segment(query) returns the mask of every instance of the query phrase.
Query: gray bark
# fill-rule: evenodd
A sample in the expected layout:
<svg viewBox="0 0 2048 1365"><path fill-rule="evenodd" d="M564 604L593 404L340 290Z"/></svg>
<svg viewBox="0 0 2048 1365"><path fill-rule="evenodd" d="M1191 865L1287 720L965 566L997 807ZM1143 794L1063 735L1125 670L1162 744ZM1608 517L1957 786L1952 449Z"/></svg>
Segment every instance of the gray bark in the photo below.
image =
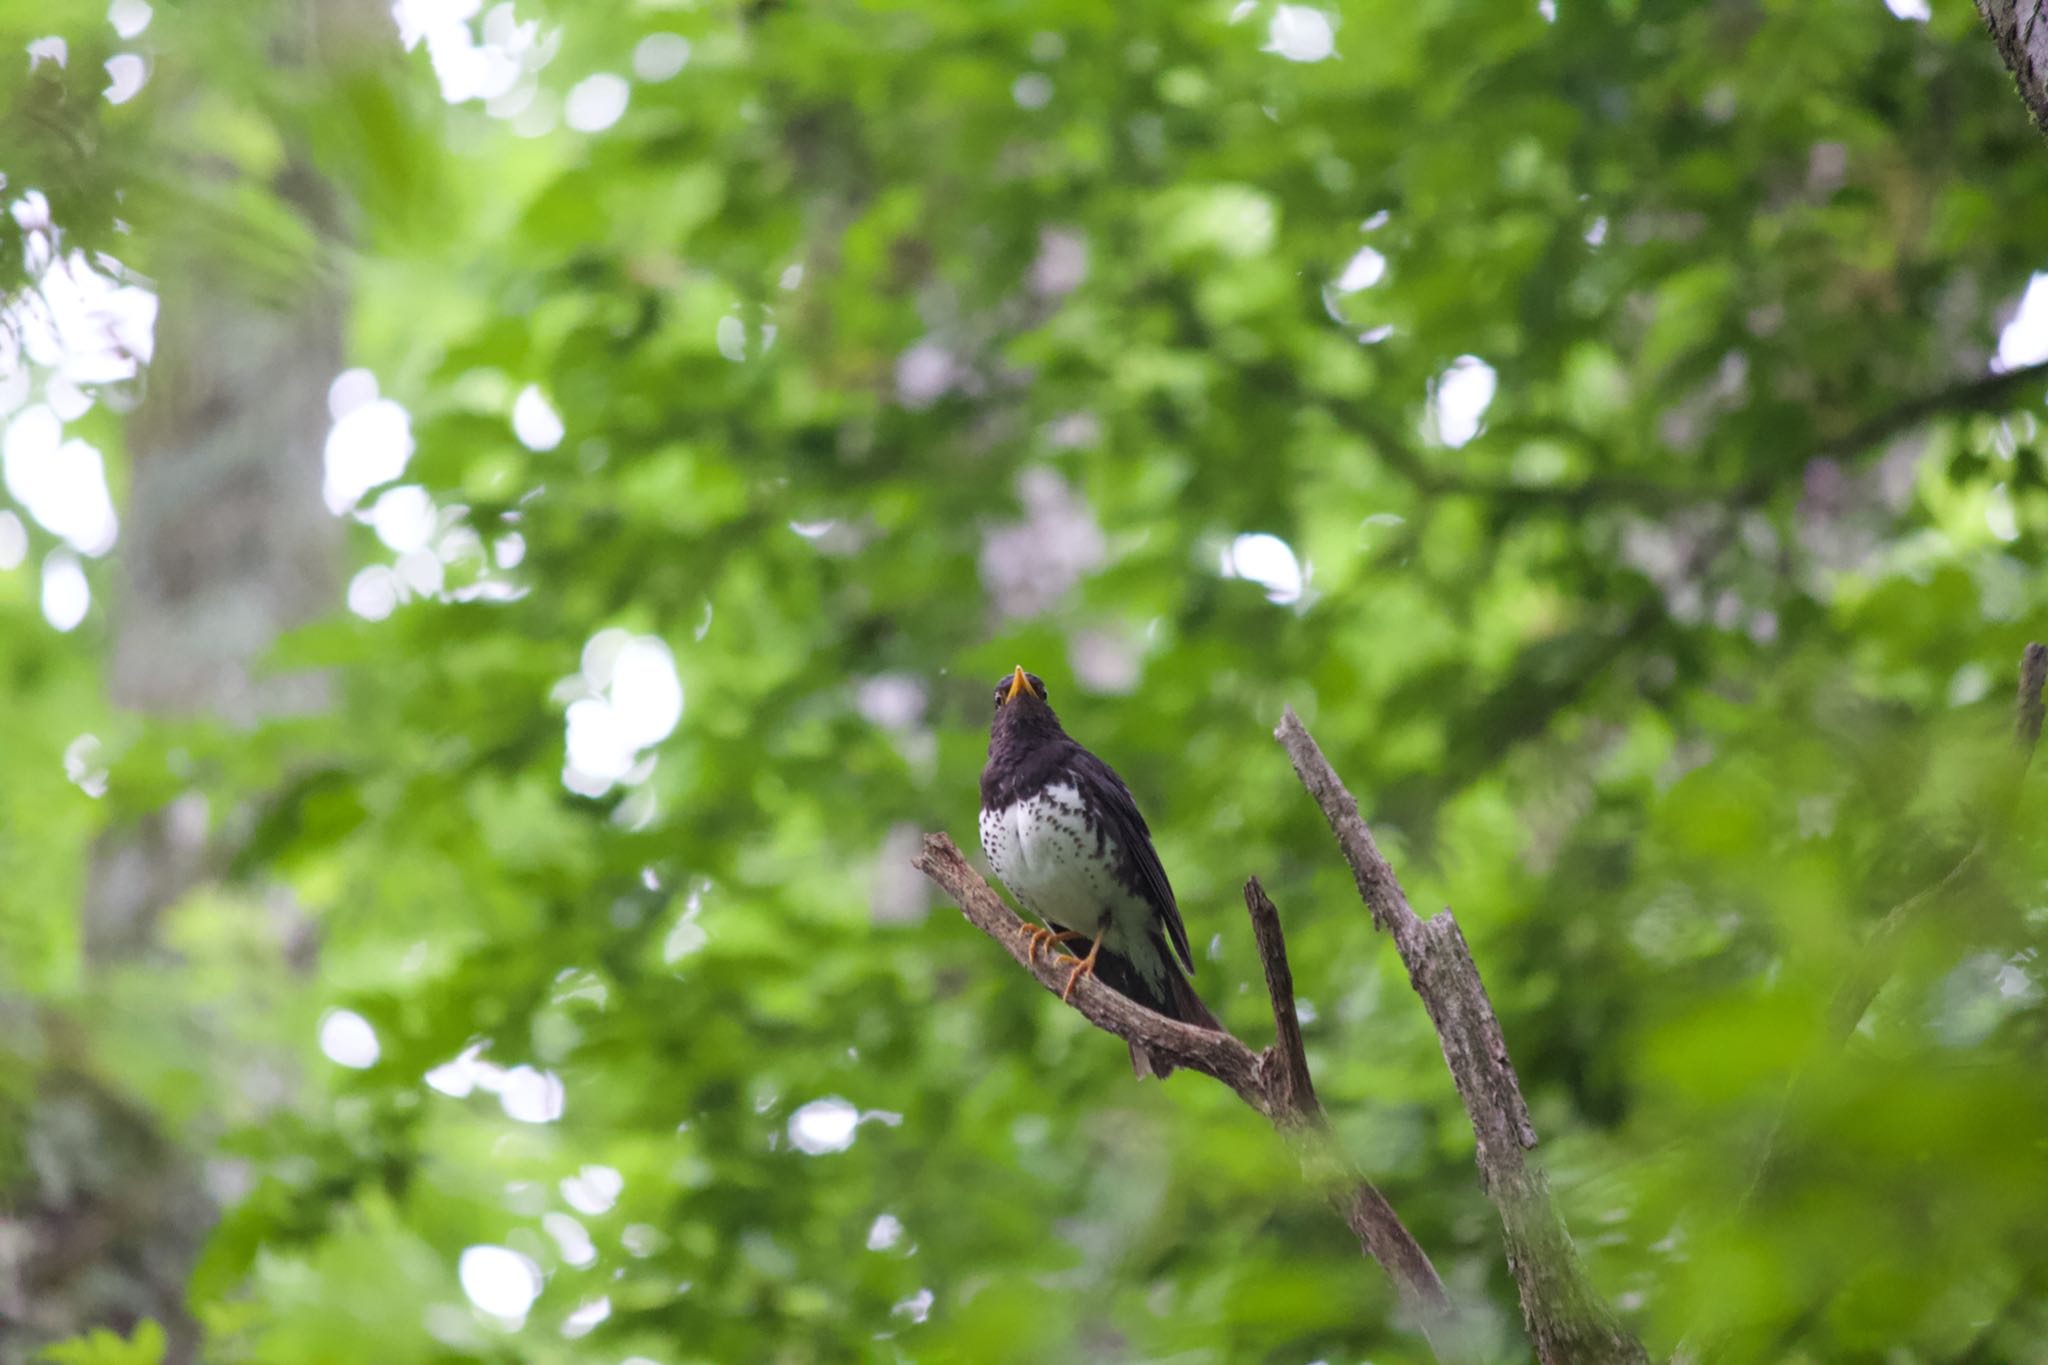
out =
<svg viewBox="0 0 2048 1365"><path fill-rule="evenodd" d="M182 259L162 280L157 360L143 405L130 425L132 496L125 520L121 591L112 604L111 694L122 707L163 717L209 717L239 726L324 705L324 680L316 676L263 676L258 665L281 633L337 605L341 526L321 501L327 389L342 366L344 297L315 267L284 291L255 298L230 260ZM87 957L103 964L149 951L156 915L206 874L206 812L175 804L101 840L91 867L85 909Z"/></svg>
<svg viewBox="0 0 2048 1365"><path fill-rule="evenodd" d="M2020 94L2032 113L2037 126L2048 131L2048 4L2042 0L1977 0L1977 7L2016 82Z"/></svg>
<svg viewBox="0 0 2048 1365"><path fill-rule="evenodd" d="M1276 1044L1257 1053L1230 1034L1169 1019L1133 1002L1090 975L1075 980L1068 1004L1099 1028L1181 1068L1204 1073L1226 1085L1289 1141L1306 1177L1334 1207L1360 1241L1362 1250L1385 1270L1409 1316L1443 1360L1463 1357L1462 1328L1433 1264L1381 1192L1354 1167L1335 1142L1309 1079L1277 913L1255 878L1244 889L1265 969L1276 1023ZM955 900L968 920L1003 947L1049 991L1066 996L1074 960L1052 951L1033 951L1025 926L944 834L929 834L914 864Z"/></svg>
<svg viewBox="0 0 2048 1365"><path fill-rule="evenodd" d="M1448 910L1425 921L1415 914L1348 790L1290 707L1276 732L1303 784L1322 809L1376 925L1389 933L1437 1032L1444 1058L1474 1131L1482 1188L1501 1216L1508 1265L1519 1290L1525 1325L1540 1361L1548 1365L1588 1362L1641 1365L1647 1354L1590 1283L1540 1167L1525 1157L1538 1141L1497 1017L1461 931Z"/></svg>

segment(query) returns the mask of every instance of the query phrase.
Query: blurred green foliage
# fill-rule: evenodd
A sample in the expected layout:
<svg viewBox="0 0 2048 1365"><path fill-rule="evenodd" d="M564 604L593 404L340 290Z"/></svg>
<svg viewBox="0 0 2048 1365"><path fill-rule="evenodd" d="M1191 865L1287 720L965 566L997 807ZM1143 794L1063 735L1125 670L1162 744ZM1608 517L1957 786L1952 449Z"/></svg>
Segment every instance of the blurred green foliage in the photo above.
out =
<svg viewBox="0 0 2048 1365"><path fill-rule="evenodd" d="M57 636L38 613L34 559L0 579L0 986L44 1023L1 1044L0 1104L18 1131L58 1070L91 1075L211 1164L229 1201L189 1287L213 1361L1426 1360L1387 1289L1263 1124L1199 1076L1134 1085L1121 1047L1036 991L904 871L919 829L971 840L989 682L1020 660L1045 676L1072 731L1121 769L1152 820L1218 1014L1257 1044L1269 1023L1236 887L1256 872L1286 918L1317 1084L1347 1147L1388 1193L1505 1361L1524 1354L1514 1295L1434 1035L1269 732L1293 703L1356 791L1420 909L1455 905L1505 1024L1559 1198L1595 1275L1656 1354L1708 1340L1720 1360L2031 1360L2048 1350L2048 1022L2038 956L2048 926L2037 790L2010 792L2011 680L2025 640L2048 633L2041 384L1980 385L2048 222L2048 156L1967 5L1902 22L1875 0L1579 0L1333 4L1334 53L1307 63L1272 50L1306 12L1272 4L521 4L558 42L522 112L441 102L424 48L381 75L284 82L262 60L266 6L164 5L142 38L155 83L118 110L95 101L108 26L95 4L6 17L0 37L66 32L74 60L0 94L47 137L7 142L8 194L41 185L61 226L141 267L216 230L224 252L317 235L256 188L223 205L150 156L218 157L261 186L297 150L346 203L354 356L412 416L414 482L475 546L449 555L445 591L372 621L343 612L280 643L275 666L332 670L333 710L246 729L117 713L100 699L108 618ZM195 791L229 857L163 921L166 958L86 973L76 911L94 834ZM667 643L686 705L647 773L594 799L565 789L565 713L592 637L613 627ZM1875 1006L1839 1048L1827 1012L1878 920L1991 836L1985 856L1899 938ZM509 1247L543 1276L523 1324L472 1309L457 1274L471 1246ZM592 133L559 123L583 81L674 50L688 58ZM1498 375L1481 431L1461 446L1437 437L1430 396L1466 354ZM423 1079L466 1052L561 1100L553 1121L519 1122L491 1089ZM1247 532L1284 539L1304 577L1298 601L1217 568ZM317 1044L337 1008L375 1030L374 1064L337 1067ZM509 419L527 385L561 416L559 445L530 449ZM104 797L66 781L65 750L84 731L107 748ZM142 1336L73 1341L60 1361L151 1359ZM1334 284L1369 246L1385 274L1349 292ZM305 919L318 951L306 968L279 923ZM396 558L363 527L350 571Z"/></svg>
<svg viewBox="0 0 2048 1365"><path fill-rule="evenodd" d="M165 1348L165 1336L159 1324L145 1320L131 1337L126 1339L104 1328L95 1329L86 1336L51 1345L44 1354L54 1365L153 1365L162 1358Z"/></svg>

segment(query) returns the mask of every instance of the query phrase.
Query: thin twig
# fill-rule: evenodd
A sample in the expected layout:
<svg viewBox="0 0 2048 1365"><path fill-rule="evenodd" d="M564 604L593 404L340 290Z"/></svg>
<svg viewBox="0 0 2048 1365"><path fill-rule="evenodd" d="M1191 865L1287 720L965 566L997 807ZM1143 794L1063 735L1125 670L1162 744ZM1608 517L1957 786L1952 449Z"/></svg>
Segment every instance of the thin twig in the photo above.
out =
<svg viewBox="0 0 2048 1365"><path fill-rule="evenodd" d="M1525 1157L1537 1140L1497 1019L1462 934L1448 910L1424 922L1415 914L1350 793L1290 707L1276 732L1302 783L1323 810L1375 923L1388 931L1437 1032L1445 1059L1472 1126L1483 1189L1501 1215L1509 1267L1519 1289L1525 1324L1543 1365L1589 1362L1641 1365L1647 1354L1590 1285L1541 1170Z"/></svg>
<svg viewBox="0 0 2048 1365"><path fill-rule="evenodd" d="M1275 1023L1275 1043L1260 1055L1275 1125L1292 1133L1301 1150L1304 1173L1319 1186L1377 1261L1403 1264L1396 1278L1406 1277L1441 1288L1436 1272L1380 1192L1349 1167L1335 1141L1315 1092L1302 1038L1291 972L1277 910L1256 878L1250 878L1243 890L1266 980ZM1440 1353L1446 1341L1436 1340Z"/></svg>
<svg viewBox="0 0 2048 1365"><path fill-rule="evenodd" d="M1986 816L1986 828L1960 860L1939 880L1890 908L1871 932L1849 976L1837 994L1830 1013L1830 1034L1838 1045L1848 1039L1891 974L1895 946L1928 906L1941 902L1981 870L1991 850L2011 825L2024 779L2042 734L2044 706L2043 688L2048 682L2048 647L2037 642L2027 644L2021 660L2015 706L2014 755L2005 780L2004 794Z"/></svg>
<svg viewBox="0 0 2048 1365"><path fill-rule="evenodd" d="M1296 1021L1289 1042L1257 1054L1227 1032L1205 1029L1167 1018L1136 1003L1089 975L1077 980L1068 1003L1099 1028L1181 1068L1202 1072L1223 1083L1270 1122L1293 1145L1305 1174L1337 1208L1367 1254L1385 1269L1402 1303L1434 1346L1454 1338L1455 1319L1445 1288L1428 1257L1379 1190L1358 1172L1337 1146L1307 1078ZM914 865L952 897L970 923L995 940L1049 991L1057 995L1066 988L1073 963L1059 954L1030 952L1026 925L967 862L946 834L928 834ZM1276 912L1254 880L1245 889L1274 1001L1275 1016L1294 1020L1292 989Z"/></svg>
<svg viewBox="0 0 2048 1365"><path fill-rule="evenodd" d="M1869 934L1831 1004L1828 1017L1828 1037L1837 1048L1848 1041L1892 973L1896 947L1907 927L1918 919L1927 907L1943 900L1977 874L1983 864L1989 839L1980 836L1943 877L1890 908ZM1760 1163L1758 1179L1764 1174Z"/></svg>
<svg viewBox="0 0 2048 1365"><path fill-rule="evenodd" d="M1293 983L1277 911L1255 876L1245 882L1244 895L1265 974L1275 1022L1275 1042L1270 1052L1272 1074L1269 1078L1276 1095L1287 1110L1297 1112L1321 1112L1307 1063L1294 996Z"/></svg>

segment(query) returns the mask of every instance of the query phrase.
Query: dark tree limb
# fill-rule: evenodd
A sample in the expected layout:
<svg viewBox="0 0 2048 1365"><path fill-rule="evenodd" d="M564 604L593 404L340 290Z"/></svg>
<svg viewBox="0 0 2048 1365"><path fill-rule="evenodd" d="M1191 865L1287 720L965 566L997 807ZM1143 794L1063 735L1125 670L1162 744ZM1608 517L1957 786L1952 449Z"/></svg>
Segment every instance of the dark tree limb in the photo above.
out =
<svg viewBox="0 0 2048 1365"><path fill-rule="evenodd" d="M1461 932L1448 910L1426 921L1415 915L1391 867L1380 852L1353 798L1290 707L1276 732L1303 783L1328 820L1376 925L1389 933L1438 1034L1445 1060L1472 1125L1483 1188L1501 1215L1509 1267L1518 1287L1526 1326L1543 1365L1614 1362L1638 1365L1648 1357L1590 1284L1540 1169L1524 1156L1538 1142L1497 1018Z"/></svg>
<svg viewBox="0 0 2048 1365"><path fill-rule="evenodd" d="M1386 1268L1398 1287L1412 1283L1429 1296L1426 1302L1410 1302L1428 1332L1432 1324L1426 1310L1450 1325L1449 1303L1435 1269L1382 1194L1350 1165L1330 1132L1326 1115L1316 1096L1307 1061L1278 911L1255 877L1245 883L1244 894L1267 984L1276 1030L1275 1043L1260 1055L1261 1073L1270 1107L1266 1112L1278 1128L1296 1143L1305 1174L1322 1190L1369 1253Z"/></svg>
<svg viewBox="0 0 2048 1365"><path fill-rule="evenodd" d="M1414 444L1358 406L1345 412L1343 421L1364 436L1388 466L1420 493L1435 496L1469 496L1503 503L1504 515L1519 516L1535 511L1576 513L1603 506L1663 511L1709 503L1744 509L1763 503L1789 483L1797 484L1806 465L1801 459L1734 485L1712 480L1671 480L1623 472L1593 475L1572 482L1544 484L1470 474L1431 465ZM1845 461L1881 448L1887 441L1938 417L1997 410L2016 405L2048 382L2048 360L1971 377L1911 396L1822 437L1811 453ZM1526 418L1492 423L1487 430L1492 437L1540 436L1568 440L1590 449L1595 466L1610 467L1616 458L1601 448L1596 436L1568 423ZM2048 17L2040 17L2036 45L2048 52ZM2048 16L2048 0L2020 0L2039 16ZM1978 0L1980 11L2002 0Z"/></svg>
<svg viewBox="0 0 2048 1365"><path fill-rule="evenodd" d="M1136 1003L1089 975L1078 979L1068 1003L1095 1026L1181 1068L1198 1071L1220 1081L1273 1124L1295 1149L1304 1172L1339 1211L1367 1254L1382 1266L1418 1327L1440 1348L1456 1328L1447 1292L1428 1257L1379 1190L1356 1170L1333 1139L1309 1078L1277 912L1255 879L1244 891L1267 977L1279 1038L1271 1049L1256 1053L1232 1035L1169 1019ZM964 858L946 834L928 834L914 865L954 899L970 922L997 942L1048 991L1059 995L1066 987L1074 960L1053 952L1030 953L1026 925Z"/></svg>
<svg viewBox="0 0 2048 1365"><path fill-rule="evenodd" d="M1847 458L1872 448L1937 416L2002 409L2018 403L2024 390L2037 389L2048 377L2048 362L2039 362L1983 375L1909 398L1823 442L1819 454Z"/></svg>
<svg viewBox="0 0 2048 1365"><path fill-rule="evenodd" d="M1293 982L1277 911L1255 876L1245 883L1244 894L1264 970L1275 1021L1275 1041L1268 1055L1275 1102L1288 1113L1321 1113L1307 1063L1294 996Z"/></svg>
<svg viewBox="0 0 2048 1365"><path fill-rule="evenodd" d="M2042 0L1977 0L1977 7L2034 118L2037 127L2048 131L2048 5Z"/></svg>

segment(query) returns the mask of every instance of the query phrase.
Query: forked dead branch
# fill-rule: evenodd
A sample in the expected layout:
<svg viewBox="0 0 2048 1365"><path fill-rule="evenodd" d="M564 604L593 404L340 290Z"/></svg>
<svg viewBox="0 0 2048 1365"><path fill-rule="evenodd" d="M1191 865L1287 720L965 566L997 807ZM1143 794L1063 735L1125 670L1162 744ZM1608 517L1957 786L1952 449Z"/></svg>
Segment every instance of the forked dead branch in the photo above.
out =
<svg viewBox="0 0 2048 1365"><path fill-rule="evenodd" d="M1524 1155L1537 1141L1495 1014L1462 935L1448 911L1426 921L1415 915L1350 795L1291 708L1275 734L1329 821L1375 923L1389 933L1438 1033L1453 1082L1473 1125L1483 1188L1501 1214L1508 1264L1517 1284L1530 1338L1545 1365L1573 1362L1643 1362L1646 1353L1592 1288L1549 1194L1546 1178ZM1305 1174L1341 1213L1369 1255L1384 1268L1411 1318L1445 1360L1461 1356L1457 1314L1431 1261L1386 1199L1337 1147L1315 1092L1303 1048L1279 914L1255 878L1243 888L1275 1019L1275 1043L1256 1052L1231 1035L1167 1019L1089 977L1081 978L1068 1003L1099 1028L1180 1066L1216 1078L1267 1119L1295 1148ZM930 833L915 864L959 904L965 916L1057 996L1069 985L1070 964L1058 955L1032 953L1029 927L965 860L947 835Z"/></svg>
<svg viewBox="0 0 2048 1365"><path fill-rule="evenodd" d="M1403 1303L1433 1340L1450 1315L1449 1300L1434 1267L1380 1192L1352 1167L1336 1146L1308 1081L1294 1011L1291 982L1271 905L1254 879L1245 887L1256 925L1262 913L1271 917L1275 956L1267 959L1268 981L1285 983L1273 989L1276 1014L1283 1011L1289 1022L1281 1036L1292 1040L1257 1053L1230 1034L1171 1020L1128 999L1090 974L1075 980L1068 1004L1101 1029L1126 1041L1138 1041L1153 1055L1220 1081L1266 1118L1295 1146L1305 1171L1343 1215L1367 1252L1386 1269ZM1032 953L1029 927L967 862L947 835L929 833L915 865L955 899L968 920L998 942L1054 996L1062 995L1071 979L1071 959L1057 953Z"/></svg>

